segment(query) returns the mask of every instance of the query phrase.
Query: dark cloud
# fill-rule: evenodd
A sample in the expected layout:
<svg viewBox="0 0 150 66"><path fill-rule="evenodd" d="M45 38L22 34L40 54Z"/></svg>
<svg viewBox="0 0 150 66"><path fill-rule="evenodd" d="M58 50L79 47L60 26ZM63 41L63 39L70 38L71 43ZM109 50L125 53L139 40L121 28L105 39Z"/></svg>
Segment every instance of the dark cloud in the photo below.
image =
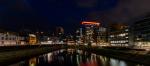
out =
<svg viewBox="0 0 150 66"><path fill-rule="evenodd" d="M117 6L113 9L108 12L107 13L107 17L111 20L115 22L128 22L128 23L134 19L142 16L145 15L150 12L150 7L149 9L150 3L149 5L150 1L150 0L120 0Z"/></svg>
<svg viewBox="0 0 150 66"><path fill-rule="evenodd" d="M129 23L132 20L136 18L142 16L140 15L145 15L150 12L150 7L149 9L150 4L150 0L1 0L0 3L0 24L1 26L12 27L11 25L16 26L16 25L25 24L33 26L37 25L41 27L47 27L45 28L56 26L62 26L66 28L68 29L66 30L74 30L80 23L80 22L85 20L90 21L97 21L102 23L103 24L107 24L111 22L125 22Z"/></svg>
<svg viewBox="0 0 150 66"><path fill-rule="evenodd" d="M77 5L80 7L87 8L91 8L97 6L98 5L97 1L98 3L98 0L77 0Z"/></svg>

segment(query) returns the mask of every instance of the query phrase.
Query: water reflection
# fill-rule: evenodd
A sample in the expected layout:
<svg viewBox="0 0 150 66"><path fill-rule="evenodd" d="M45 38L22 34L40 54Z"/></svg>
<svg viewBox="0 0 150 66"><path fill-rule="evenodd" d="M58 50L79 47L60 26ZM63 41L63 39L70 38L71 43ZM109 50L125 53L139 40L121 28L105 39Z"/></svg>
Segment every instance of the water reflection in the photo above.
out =
<svg viewBox="0 0 150 66"><path fill-rule="evenodd" d="M45 54L38 57L36 57L23 61L20 62L15 64L9 65L12 66L142 66L144 65L135 64L137 63L127 62L120 60L112 58L107 58L109 57L102 56L87 52L79 50L69 49L65 50L67 49L62 49L64 50L55 51L51 53Z"/></svg>
<svg viewBox="0 0 150 66"><path fill-rule="evenodd" d="M36 58L33 58L29 60L29 66L36 66L37 63Z"/></svg>

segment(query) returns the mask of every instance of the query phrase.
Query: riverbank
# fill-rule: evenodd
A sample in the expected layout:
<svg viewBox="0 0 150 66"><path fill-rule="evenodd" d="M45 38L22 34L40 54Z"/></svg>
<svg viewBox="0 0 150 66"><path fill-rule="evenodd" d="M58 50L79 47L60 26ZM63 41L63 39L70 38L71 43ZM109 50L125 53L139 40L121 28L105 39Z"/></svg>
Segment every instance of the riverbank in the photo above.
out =
<svg viewBox="0 0 150 66"><path fill-rule="evenodd" d="M110 49L109 49L97 47L82 46L70 46L67 48L72 48L76 49L74 48L87 51L98 54L103 55L110 57L111 57L115 58L129 61L134 62L141 64L143 64L147 66L147 65L150 66L150 62L149 64L150 58L150 53L146 51L142 51L130 50L118 50L114 49L116 50Z"/></svg>
<svg viewBox="0 0 150 66"><path fill-rule="evenodd" d="M52 47L48 46L44 46L31 48L29 49L30 48L24 49L23 49L12 51L0 52L0 66L4 66L14 63L18 61L24 60L32 57L35 56L41 55L46 53L58 50L59 50L64 48L63 44L62 46L58 45L54 46L50 46Z"/></svg>
<svg viewBox="0 0 150 66"><path fill-rule="evenodd" d="M34 56L37 56L47 53L58 50L67 48L78 49L83 50L94 53L101 55L102 55L115 58L124 60L134 62L141 64L143 64L147 66L150 66L150 62L149 64L150 58L150 53L145 51L128 50L125 50L111 49L97 47L85 46L72 46L60 45L56 45L54 46L39 46L32 48L34 47L26 48L22 49L21 48L22 47L18 47L20 48L19 50L16 50L10 51L10 48L9 51L4 51L0 52L0 66L4 66L14 63L18 61L25 60Z"/></svg>

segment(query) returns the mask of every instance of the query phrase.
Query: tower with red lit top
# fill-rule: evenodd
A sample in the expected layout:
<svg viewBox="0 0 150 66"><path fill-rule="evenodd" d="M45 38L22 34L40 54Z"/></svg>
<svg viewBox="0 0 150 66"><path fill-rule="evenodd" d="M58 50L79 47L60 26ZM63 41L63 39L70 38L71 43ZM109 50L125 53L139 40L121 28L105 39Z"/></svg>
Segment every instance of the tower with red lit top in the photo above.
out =
<svg viewBox="0 0 150 66"><path fill-rule="evenodd" d="M97 41L95 30L96 29L100 26L100 23L98 22L92 22L84 21L81 23L85 28L85 32L84 39L84 43L87 44L96 43Z"/></svg>

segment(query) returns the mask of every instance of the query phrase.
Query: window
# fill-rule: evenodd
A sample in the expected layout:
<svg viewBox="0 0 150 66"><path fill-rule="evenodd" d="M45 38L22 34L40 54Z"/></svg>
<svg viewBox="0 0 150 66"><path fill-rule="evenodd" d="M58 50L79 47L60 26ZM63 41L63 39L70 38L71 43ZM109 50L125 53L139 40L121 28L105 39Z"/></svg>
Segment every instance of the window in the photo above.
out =
<svg viewBox="0 0 150 66"><path fill-rule="evenodd" d="M8 39L11 40L11 38Z"/></svg>
<svg viewBox="0 0 150 66"><path fill-rule="evenodd" d="M8 37L6 37L5 40L8 40Z"/></svg>
<svg viewBox="0 0 150 66"><path fill-rule="evenodd" d="M4 44L4 41L2 41L2 44Z"/></svg>
<svg viewBox="0 0 150 66"><path fill-rule="evenodd" d="M4 40L4 37L1 37L2 40Z"/></svg>
<svg viewBox="0 0 150 66"><path fill-rule="evenodd" d="M129 31L129 29L125 29L125 31Z"/></svg>

